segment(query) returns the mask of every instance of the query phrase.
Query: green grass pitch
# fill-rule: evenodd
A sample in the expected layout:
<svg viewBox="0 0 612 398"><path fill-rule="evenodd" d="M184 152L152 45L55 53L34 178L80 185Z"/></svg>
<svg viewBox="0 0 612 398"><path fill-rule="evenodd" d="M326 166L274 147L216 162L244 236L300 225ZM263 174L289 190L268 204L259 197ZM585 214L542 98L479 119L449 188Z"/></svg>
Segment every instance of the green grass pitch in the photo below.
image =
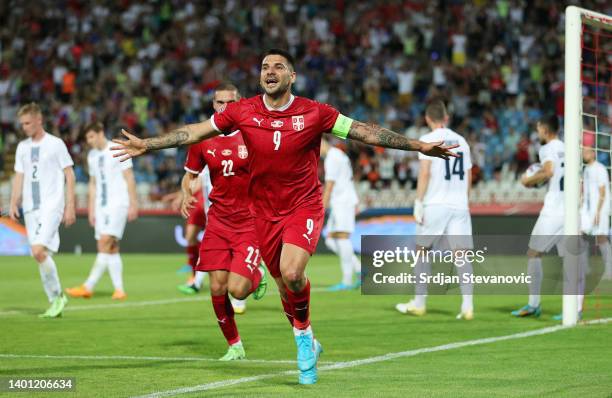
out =
<svg viewBox="0 0 612 398"><path fill-rule="evenodd" d="M180 255L124 255L125 284L129 299L123 303L111 302L112 290L108 276L104 276L92 300L71 299L62 319L40 320L35 316L47 307L35 263L28 257L0 257L0 377L76 377L76 392L24 393L0 393L0 396L73 397L131 397L207 384L208 391L185 392L179 396L250 397L530 397L559 396L612 397L612 324L593 324L522 338L434 351L408 354L371 363L352 363L351 367L323 370L315 386L298 386L296 374L283 372L294 371L295 347L291 330L283 314L273 280L266 298L258 302L249 299L247 313L236 317L249 361L222 363L214 360L225 353L226 345L216 323L207 291L193 297L181 296L175 285L184 281L184 275L175 273L185 259ZM454 320L460 304L460 296L428 298L428 315L420 319L395 313L394 304L408 298L395 296L361 296L358 291L330 293L323 290L340 279L337 258L316 254L307 269L313 288L311 312L314 332L325 348L320 367L394 353L543 329L559 324L550 319L561 310L561 297L547 296L543 298L544 313L540 319L513 319L508 312L527 302L524 296L478 296L474 298L476 318L470 322ZM87 277L94 255L57 255L56 259L63 287L78 285ZM589 297L585 319L612 317L612 297ZM515 258L516 267L526 267L525 258Z"/></svg>

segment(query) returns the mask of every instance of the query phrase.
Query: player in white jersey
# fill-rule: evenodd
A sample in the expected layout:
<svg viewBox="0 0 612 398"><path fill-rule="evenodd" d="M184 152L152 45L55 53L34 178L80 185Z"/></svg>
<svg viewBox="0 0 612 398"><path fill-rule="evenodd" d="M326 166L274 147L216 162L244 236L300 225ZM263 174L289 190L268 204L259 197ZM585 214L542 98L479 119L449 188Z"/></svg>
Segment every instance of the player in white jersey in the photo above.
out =
<svg viewBox="0 0 612 398"><path fill-rule="evenodd" d="M528 259L528 274L532 281L529 287L529 303L518 310L512 311L512 315L519 317L534 316L538 317L541 313L540 298L541 283L543 278L542 262L541 255L551 250L554 246L558 246L559 255L563 254L559 245L563 237L564 221L564 144L558 137L559 122L555 114L541 119L537 124L537 131L539 139L542 145L539 151L539 160L542 166L540 170L531 176L523 175L520 182L526 187L538 186L544 183L548 183L548 190L546 194L543 207L532 231L527 253Z"/></svg>
<svg viewBox="0 0 612 398"><path fill-rule="evenodd" d="M414 214L417 226L416 250L434 249L439 250L448 248L452 250L459 251L473 248L472 227L468 203L469 192L471 185L471 170L472 166L470 149L465 139L460 135L446 127L449 117L442 101L434 101L426 107L426 120L431 132L423 136L420 140L426 142L443 142L447 145L460 145L453 151L461 156L456 158L442 159L419 154L419 172L417 184L417 196L414 206ZM409 302L396 304L396 308L400 313L421 316L426 313L427 284L417 283L415 287L415 298ZM462 304L457 319L473 320L473 285L461 282ZM431 264L424 258L415 264L415 274L418 282L421 274L431 274ZM472 273L472 263L457 259L456 265L458 274L463 281L463 275Z"/></svg>
<svg viewBox="0 0 612 398"><path fill-rule="evenodd" d="M20 126L28 138L19 143L15 155L14 177L10 205L10 217L14 220L18 220L20 203L23 209L26 228L32 254L38 264L43 286L51 306L41 317L49 318L61 316L68 299L62 292L56 265L51 254L58 251L60 241L58 230L62 220L67 227L75 223L75 203L74 195L75 177L73 169L73 163L66 146L62 140L44 131L42 112L37 104L31 103L20 108L18 115Z"/></svg>
<svg viewBox="0 0 612 398"><path fill-rule="evenodd" d="M348 156L340 149L330 145L326 139L322 139L320 154L324 158L325 184L323 195L323 203L325 208L330 210L329 216L326 227L327 229L326 246L340 257L340 262L342 273L342 281L330 287L331 291L349 290L360 286L360 263L355 255L349 235L354 232L356 208L358 203L358 197L354 187L352 167ZM353 274L357 274L357 282L353 284Z"/></svg>
<svg viewBox="0 0 612 398"><path fill-rule="evenodd" d="M124 232L126 222L135 220L138 215L138 207L135 181L131 162L120 162L112 156L110 149L110 143L105 136L103 125L95 122L84 129L86 140L91 149L88 154L89 184L89 224L94 227L98 253L88 278L81 286L66 289L66 293L72 297L90 298L96 285L107 268L114 288L112 299L121 300L127 298L124 287L122 271L123 266L119 251L119 244Z"/></svg>
<svg viewBox="0 0 612 398"><path fill-rule="evenodd" d="M606 279L612 279L612 251L609 239L610 227L610 178L606 169L602 164L597 161L595 150L586 146L583 150L583 160L586 164L583 170L583 189L581 213L581 228L583 232L588 235L596 236L596 242L600 250L605 265L605 269L603 277Z"/></svg>

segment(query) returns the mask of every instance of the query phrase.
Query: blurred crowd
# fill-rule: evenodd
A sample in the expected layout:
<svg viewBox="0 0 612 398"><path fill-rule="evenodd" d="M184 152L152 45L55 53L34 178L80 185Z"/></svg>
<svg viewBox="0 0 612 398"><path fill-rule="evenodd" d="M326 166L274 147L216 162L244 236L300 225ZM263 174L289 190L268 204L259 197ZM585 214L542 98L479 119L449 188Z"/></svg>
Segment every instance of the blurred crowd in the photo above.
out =
<svg viewBox="0 0 612 398"><path fill-rule="evenodd" d="M296 56L298 77L294 93L334 105L343 113L360 120L378 123L415 139L427 131L422 115L428 98L445 97L452 115L452 127L467 137L473 149L475 180L493 180L504 166L517 174L535 160L538 146L533 123L545 112L563 116L564 2L539 0L457 1L296 1L229 0L187 1L180 0L116 1L42 0L34 3L12 0L0 2L0 151L7 160L18 139L15 113L20 104L37 100L46 112L46 129L64 138L77 165L76 169L78 181L86 181L86 149L78 134L84 125L95 120L103 122L109 136L116 136L122 126L141 136L154 136L182 124L201 120L211 115L211 91L221 80L232 80L246 97L258 93L260 54L266 47L286 47ZM373 187L385 187L395 180L402 184L414 184L418 162L413 154L376 150L349 143L347 149L354 160L356 180L369 181ZM135 163L136 181L151 183L154 197L176 190L182 171L185 149L171 149L139 158ZM581 1L584 7L611 14L612 6L607 0Z"/></svg>

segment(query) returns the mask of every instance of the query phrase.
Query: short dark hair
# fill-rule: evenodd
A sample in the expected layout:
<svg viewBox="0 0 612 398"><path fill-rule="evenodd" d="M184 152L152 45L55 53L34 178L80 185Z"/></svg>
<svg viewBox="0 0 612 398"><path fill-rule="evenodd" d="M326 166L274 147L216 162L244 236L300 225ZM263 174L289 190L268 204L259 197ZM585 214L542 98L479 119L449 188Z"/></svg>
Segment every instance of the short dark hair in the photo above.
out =
<svg viewBox="0 0 612 398"><path fill-rule="evenodd" d="M277 48L274 48L267 50L263 55L262 59L270 55L279 55L285 58L288 62L292 70L295 70L295 60L293 56L286 50Z"/></svg>
<svg viewBox="0 0 612 398"><path fill-rule="evenodd" d="M85 129L84 127L83 132L84 136L87 132L92 131L99 133L104 131L104 125L100 122L94 122L85 126Z"/></svg>
<svg viewBox="0 0 612 398"><path fill-rule="evenodd" d="M428 118L435 122L443 122L448 115L446 110L446 106L442 100L433 100L427 105L425 113Z"/></svg>
<svg viewBox="0 0 612 398"><path fill-rule="evenodd" d="M233 84L229 82L222 82L216 86L214 90L214 92L223 91L235 91L238 93L238 97L240 94L238 88Z"/></svg>
<svg viewBox="0 0 612 398"><path fill-rule="evenodd" d="M557 116L553 114L549 114L542 117L538 120L538 123L544 126L548 129L548 131L556 134L558 132L559 126L559 121Z"/></svg>

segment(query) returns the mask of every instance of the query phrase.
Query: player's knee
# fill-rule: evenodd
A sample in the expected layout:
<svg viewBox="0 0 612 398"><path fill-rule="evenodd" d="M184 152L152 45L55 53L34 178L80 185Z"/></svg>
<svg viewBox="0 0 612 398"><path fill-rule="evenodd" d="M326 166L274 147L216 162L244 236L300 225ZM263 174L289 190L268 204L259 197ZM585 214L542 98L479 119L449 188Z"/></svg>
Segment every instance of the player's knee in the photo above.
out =
<svg viewBox="0 0 612 398"><path fill-rule="evenodd" d="M527 252L527 257L530 258L536 258L541 256L541 253L537 251L532 249L528 249Z"/></svg>
<svg viewBox="0 0 612 398"><path fill-rule="evenodd" d="M283 280L290 289L295 287L299 287L303 284L304 280L304 273L296 269L291 269L283 273Z"/></svg>
<svg viewBox="0 0 612 398"><path fill-rule="evenodd" d="M47 257L47 252L45 248L41 246L33 246L32 249L32 255L37 262L41 263L45 261Z"/></svg>
<svg viewBox="0 0 612 398"><path fill-rule="evenodd" d="M211 278L210 282L210 286L211 294L215 296L223 295L228 292L227 291L227 286L226 284L216 280L214 280Z"/></svg>
<svg viewBox="0 0 612 398"><path fill-rule="evenodd" d="M236 299L242 300L246 298L247 297L249 293L249 289L247 285L243 284L233 284L229 286L228 285L228 290L231 295Z"/></svg>

